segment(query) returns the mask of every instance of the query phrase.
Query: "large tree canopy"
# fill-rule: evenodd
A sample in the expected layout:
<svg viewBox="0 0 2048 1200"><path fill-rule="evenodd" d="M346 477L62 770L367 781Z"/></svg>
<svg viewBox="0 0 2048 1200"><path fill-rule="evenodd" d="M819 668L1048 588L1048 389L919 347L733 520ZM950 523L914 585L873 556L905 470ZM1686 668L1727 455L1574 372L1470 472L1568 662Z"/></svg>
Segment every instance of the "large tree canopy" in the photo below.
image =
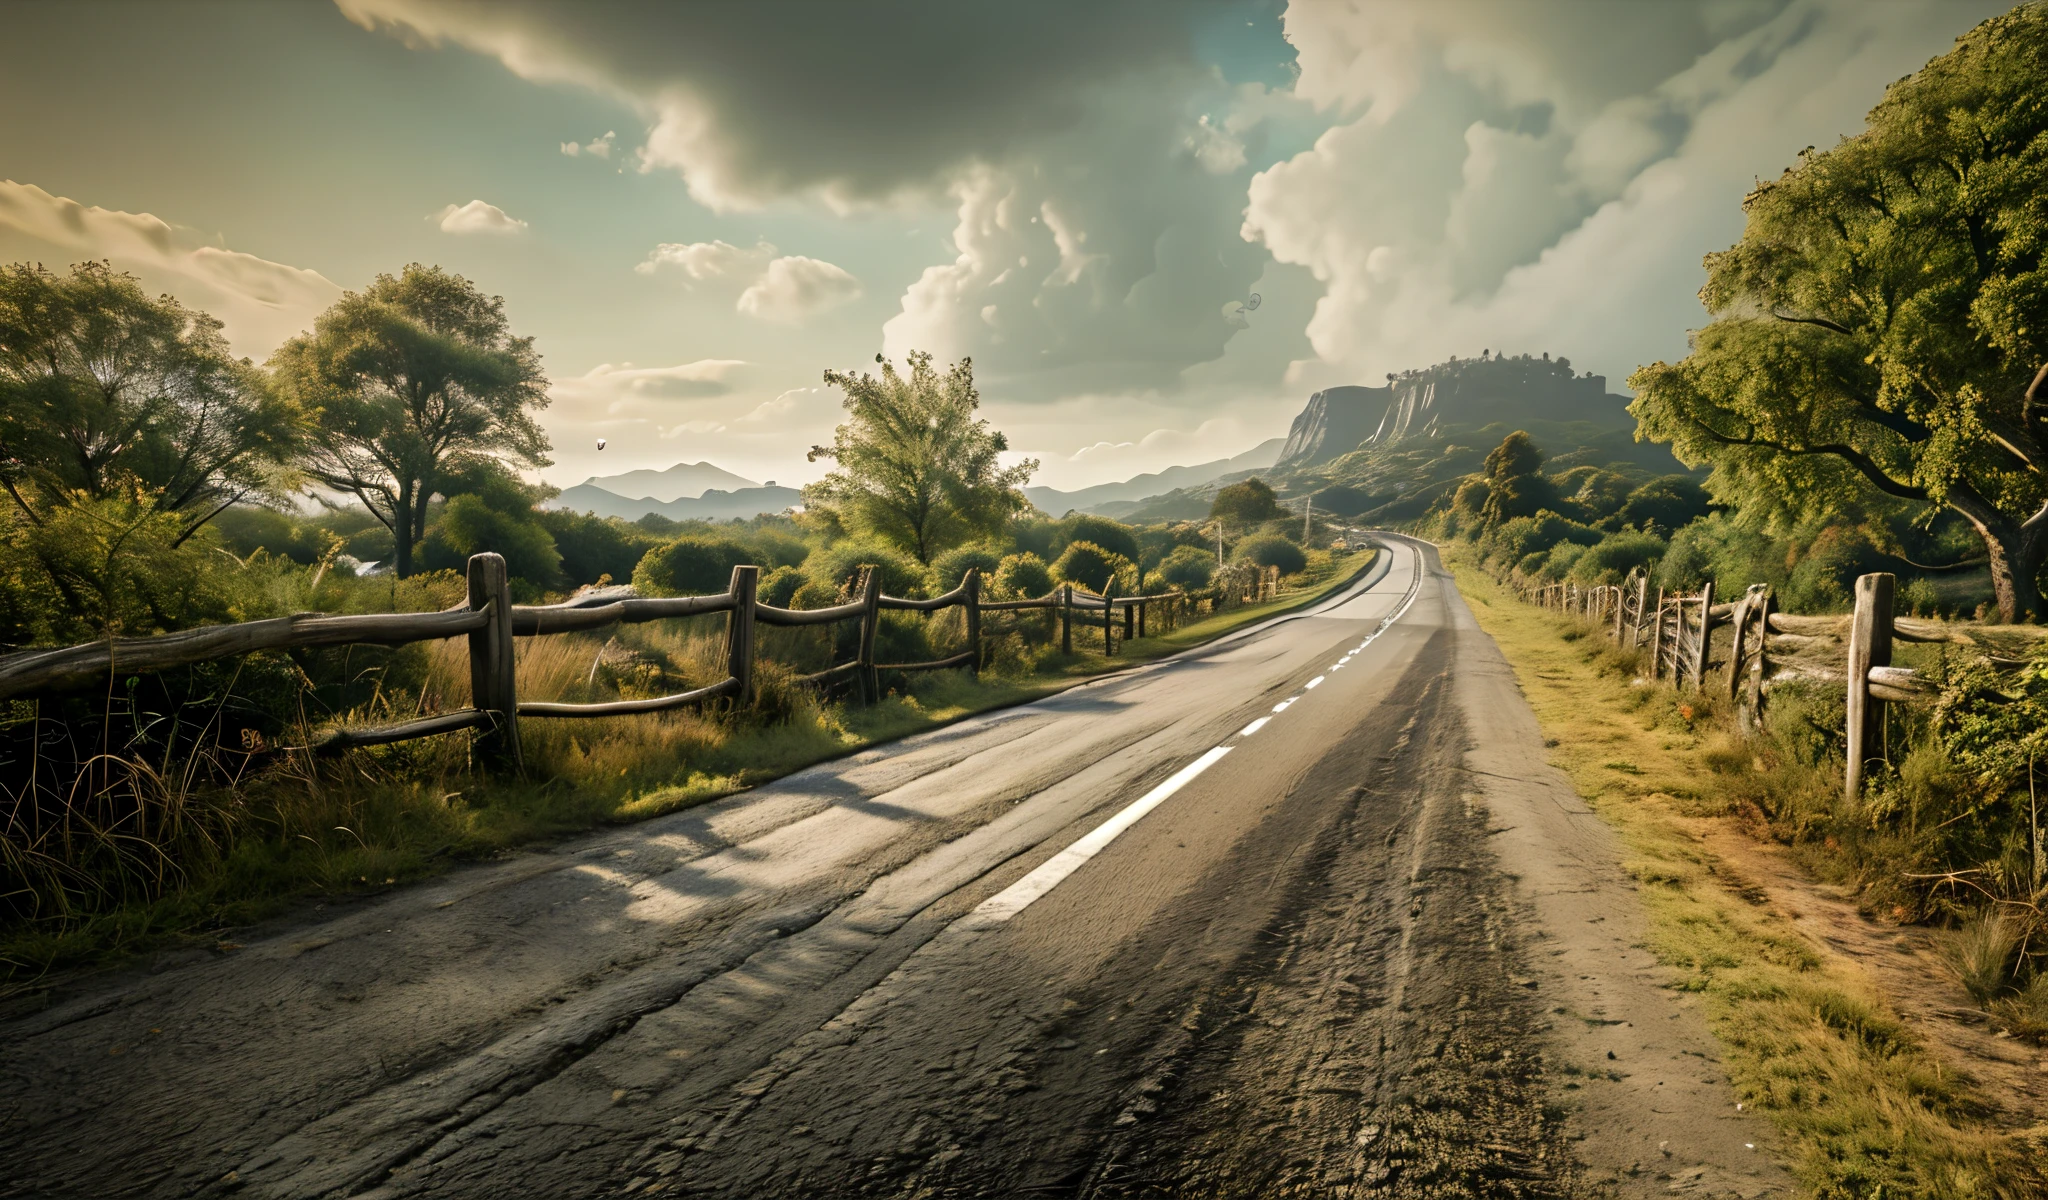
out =
<svg viewBox="0 0 2048 1200"><path fill-rule="evenodd" d="M1708 256L1702 301L1716 319L1695 334L1688 358L1641 368L1630 379L1643 435L1670 443L1685 462L1714 464L1710 487L1742 512L1784 529L1799 517L1849 508L1873 493L1961 514L1985 541L2001 611L2007 620L2044 617L2040 573L2048 548L2048 240L2048 8L2031 3L1976 27L1951 52L1890 87L1862 133L1824 152L1803 152L1799 164L1747 196L1744 238L1729 250Z"/></svg>
<svg viewBox="0 0 2048 1200"><path fill-rule="evenodd" d="M471 470L479 457L494 457L527 466L548 466L548 442L533 413L547 405L547 382L531 337L513 337L499 297L485 297L465 277L411 263L398 276L380 275L365 291L347 293L317 320L313 331L285 343L271 360L282 386L316 415L306 471L322 485L357 496L395 535L395 571L410 575L415 544L425 535L428 505L448 477Z"/></svg>
<svg viewBox="0 0 2048 1200"><path fill-rule="evenodd" d="M806 504L832 513L846 528L871 535L912 554L924 565L946 549L996 533L1010 516L1029 507L1020 489L1039 464L1031 459L1004 469L998 461L1007 439L975 415L979 402L969 358L942 375L933 368L930 353L911 352L907 376L885 360L881 376L825 371L824 382L843 389L848 419L837 428L833 445L812 447L809 459L833 458L838 469L803 490Z"/></svg>
<svg viewBox="0 0 2048 1200"><path fill-rule="evenodd" d="M0 477L28 520L41 525L50 507L80 497L101 501L140 484L147 504L179 515L173 545L240 498L282 496L293 481L287 467L301 433L299 410L269 387L257 367L230 354L219 321L165 296L150 298L134 277L90 261L61 276L29 263L0 266Z"/></svg>

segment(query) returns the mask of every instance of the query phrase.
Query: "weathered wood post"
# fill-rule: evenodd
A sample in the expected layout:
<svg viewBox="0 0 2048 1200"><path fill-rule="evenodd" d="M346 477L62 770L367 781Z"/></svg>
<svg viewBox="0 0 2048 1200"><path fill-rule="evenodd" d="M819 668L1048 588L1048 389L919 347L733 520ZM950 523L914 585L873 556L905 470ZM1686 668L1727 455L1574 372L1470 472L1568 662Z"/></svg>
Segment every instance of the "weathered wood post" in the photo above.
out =
<svg viewBox="0 0 2048 1200"><path fill-rule="evenodd" d="M1751 691L1751 720L1761 729L1763 720L1764 696L1763 688L1768 675L1768 655L1771 616L1775 598L1768 585L1757 585L1761 592L1758 608L1758 645L1750 668Z"/></svg>
<svg viewBox="0 0 2048 1200"><path fill-rule="evenodd" d="M514 641L511 623L508 571L501 555L488 552L470 556L467 565L468 602L471 609L488 613L484 627L467 635L473 707L488 716L474 743L478 759L486 768L517 771L522 765L516 719L516 695Z"/></svg>
<svg viewBox="0 0 2048 1200"><path fill-rule="evenodd" d="M1626 613L1626 591L1624 586L1616 586L1614 590L1613 621L1611 639L1618 647L1622 644Z"/></svg>
<svg viewBox="0 0 2048 1200"><path fill-rule="evenodd" d="M1136 626L1137 614L1142 602L1133 603L1127 600L1123 611L1124 623L1123 635L1126 642L1132 639Z"/></svg>
<svg viewBox="0 0 2048 1200"><path fill-rule="evenodd" d="M1059 614L1061 641L1061 651L1063 655L1072 655L1071 623L1072 595L1072 584L1063 584L1059 591Z"/></svg>
<svg viewBox="0 0 2048 1200"><path fill-rule="evenodd" d="M879 702L881 695L875 656L880 611L881 573L877 567L864 564L859 581L862 606L857 664L860 677L863 702L871 705Z"/></svg>
<svg viewBox="0 0 2048 1200"><path fill-rule="evenodd" d="M1115 607L1113 603L1114 583L1106 583L1103 595L1103 642L1105 658L1115 654L1112 636L1112 627L1115 614Z"/></svg>
<svg viewBox="0 0 2048 1200"><path fill-rule="evenodd" d="M1727 671L1726 694L1731 703L1739 698L1741 683L1744 673L1744 646L1757 594L1757 586L1751 585L1741 600L1737 602L1731 621L1732 627L1732 639Z"/></svg>
<svg viewBox="0 0 2048 1200"><path fill-rule="evenodd" d="M1890 572L1859 576L1855 588L1855 602L1847 653L1846 733L1847 737L1844 796L1854 802L1860 795L1866 763L1880 738L1884 703L1870 696L1869 677L1871 667L1891 665L1895 578Z"/></svg>
<svg viewBox="0 0 2048 1200"><path fill-rule="evenodd" d="M1704 583L1700 597L1701 609L1698 631L1698 640L1694 650L1694 661L1691 668L1695 690L1704 690L1704 679L1710 655L1712 620L1711 612L1715 589L1714 581L1709 580Z"/></svg>
<svg viewBox="0 0 2048 1200"><path fill-rule="evenodd" d="M1142 640L1146 636L1146 621L1147 609L1150 603L1149 599L1144 599L1137 602L1136 627L1136 636ZM1126 632L1128 638L1131 632L1128 624Z"/></svg>
<svg viewBox="0 0 2048 1200"><path fill-rule="evenodd" d="M1632 647L1642 644L1642 627L1649 599L1649 577L1646 571L1638 580L1635 610L1635 619L1631 628L1630 643Z"/></svg>
<svg viewBox="0 0 2048 1200"><path fill-rule="evenodd" d="M728 615L725 650L728 673L737 683L733 696L733 707L739 708L751 707L755 698L753 672L756 637L755 609L760 569L757 565L736 565L733 569L729 590L735 605Z"/></svg>
<svg viewBox="0 0 2048 1200"><path fill-rule="evenodd" d="M980 601L981 579L978 567L970 567L964 577L962 583L967 645L971 655L969 668L971 676L978 678L982 663L981 622Z"/></svg>
<svg viewBox="0 0 2048 1200"><path fill-rule="evenodd" d="M1649 649L1651 658L1649 677L1653 681L1658 678L1661 666L1664 590L1661 586L1658 590L1656 606L1651 623Z"/></svg>

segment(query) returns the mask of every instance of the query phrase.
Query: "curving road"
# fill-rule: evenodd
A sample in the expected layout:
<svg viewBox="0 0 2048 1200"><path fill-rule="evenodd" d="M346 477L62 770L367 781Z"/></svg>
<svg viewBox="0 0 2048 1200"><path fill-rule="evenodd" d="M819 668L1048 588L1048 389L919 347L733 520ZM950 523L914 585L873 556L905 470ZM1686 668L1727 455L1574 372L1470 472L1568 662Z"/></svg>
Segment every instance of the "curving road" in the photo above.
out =
<svg viewBox="0 0 2048 1200"><path fill-rule="evenodd" d="M1331 1196L1759 1194L1786 1186L1734 1104L1701 1021L1640 949L1643 922L1611 837L1549 766L1528 707L1427 544L1381 534L1385 551L1359 582L1319 606L1171 659L797 774L725 801L297 918L237 948L92 981L0 1026L0 1195L29 1197L339 1196Z"/></svg>

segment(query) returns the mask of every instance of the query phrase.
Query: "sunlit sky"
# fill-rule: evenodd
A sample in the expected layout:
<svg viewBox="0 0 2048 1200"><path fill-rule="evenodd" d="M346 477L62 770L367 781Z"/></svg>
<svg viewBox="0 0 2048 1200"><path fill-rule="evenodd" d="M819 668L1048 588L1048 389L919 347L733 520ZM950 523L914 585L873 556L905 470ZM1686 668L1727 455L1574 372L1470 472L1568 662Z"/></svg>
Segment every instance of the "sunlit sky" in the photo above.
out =
<svg viewBox="0 0 2048 1200"><path fill-rule="evenodd" d="M1034 482L1069 488L1236 453L1284 430L1310 392L1482 350L1563 354L1619 383L1638 364L1683 353L1705 254L1738 236L1742 194L1811 146L1854 132L1886 83L1912 71L2005 3L1885 0L1209 0L569 5L513 0L290 0L13 3L0 94L0 258L60 265L101 257L222 318L238 351L261 360L342 292L413 261L442 264L503 297L516 332L535 335L552 381L550 483L698 459L785 485L817 476L803 451L830 436L839 401L819 375L918 349L974 359L987 415L1042 466Z"/></svg>

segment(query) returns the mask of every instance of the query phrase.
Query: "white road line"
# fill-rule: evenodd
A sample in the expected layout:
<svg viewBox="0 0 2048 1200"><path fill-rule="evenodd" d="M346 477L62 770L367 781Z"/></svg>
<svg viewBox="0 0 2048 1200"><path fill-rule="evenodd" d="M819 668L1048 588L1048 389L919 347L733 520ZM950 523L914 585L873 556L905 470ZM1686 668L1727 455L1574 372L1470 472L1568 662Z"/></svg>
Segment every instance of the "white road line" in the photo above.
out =
<svg viewBox="0 0 2048 1200"><path fill-rule="evenodd" d="M1273 707L1272 712L1276 714L1283 711L1301 697L1292 697L1281 702Z"/></svg>
<svg viewBox="0 0 2048 1200"><path fill-rule="evenodd" d="M1054 888L1136 822L1230 752L1230 747L1214 747L1089 833L999 893L982 902L967 918L971 927L984 927L1006 921Z"/></svg>
<svg viewBox="0 0 2048 1200"><path fill-rule="evenodd" d="M1240 732L1240 736L1249 736L1256 733L1271 720L1271 716L1262 716L1249 724Z"/></svg>
<svg viewBox="0 0 2048 1200"><path fill-rule="evenodd" d="M1305 684L1305 690L1311 690L1320 685L1325 680L1326 676L1319 675Z"/></svg>

